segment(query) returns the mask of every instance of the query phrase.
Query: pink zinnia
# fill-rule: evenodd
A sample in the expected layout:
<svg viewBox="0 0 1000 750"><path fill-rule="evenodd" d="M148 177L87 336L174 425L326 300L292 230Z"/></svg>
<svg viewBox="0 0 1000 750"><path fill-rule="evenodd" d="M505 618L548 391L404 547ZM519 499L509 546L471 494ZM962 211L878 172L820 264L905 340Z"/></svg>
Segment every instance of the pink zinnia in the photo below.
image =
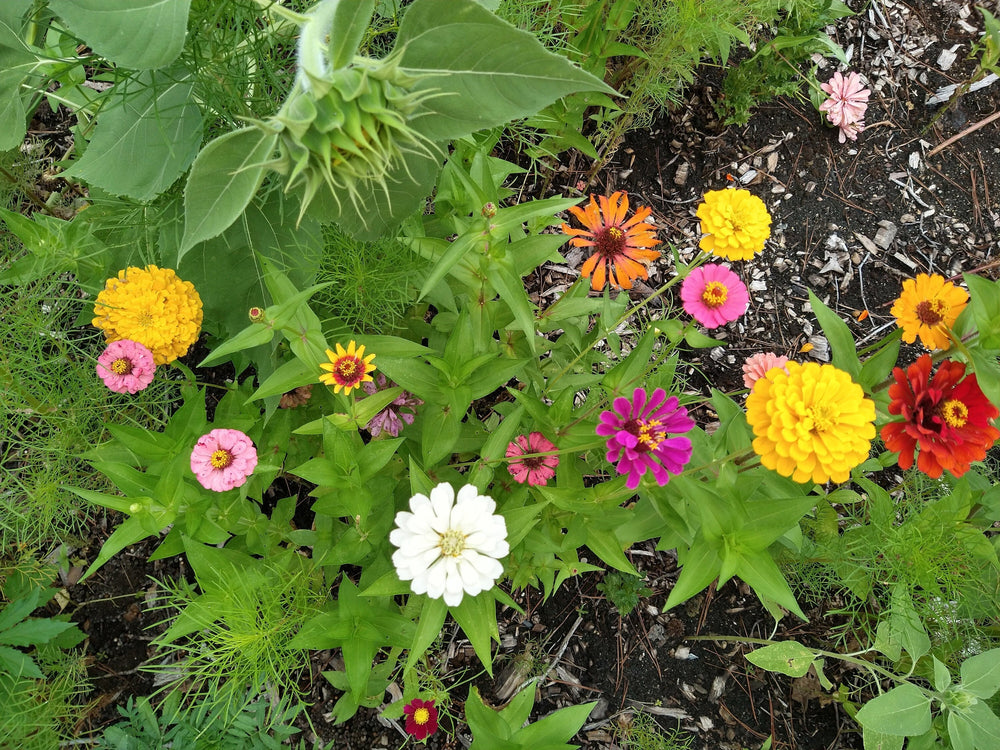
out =
<svg viewBox="0 0 1000 750"><path fill-rule="evenodd" d="M526 457L508 464L508 469L510 473L518 483L527 483L532 486L544 485L555 475L555 467L560 463L557 455L539 455ZM557 450L555 445L549 441L540 432L531 432L529 436L521 435L508 445L505 457L512 458L529 454L536 454L547 453Z"/></svg>
<svg viewBox="0 0 1000 750"><path fill-rule="evenodd" d="M253 472L258 462L257 452L250 438L242 431L231 429L214 429L199 439L191 454L190 465L200 484L207 489L220 492L242 486Z"/></svg>
<svg viewBox="0 0 1000 750"><path fill-rule="evenodd" d="M830 123L840 129L839 142L844 143L847 139L856 140L858 132L864 129L863 119L868 105L870 90L864 87L859 75L852 71L845 77L839 72L834 73L829 82L820 84L821 89L830 97L819 106L820 111L825 112Z"/></svg>
<svg viewBox="0 0 1000 750"><path fill-rule="evenodd" d="M709 264L693 269L683 281L680 294L685 311L707 328L715 328L737 319L745 313L749 302L749 295L746 287L737 275L726 264Z"/></svg>
<svg viewBox="0 0 1000 750"><path fill-rule="evenodd" d="M427 701L417 698L411 701L404 707L405 723L406 732L418 740L423 740L438 730L438 713L433 700Z"/></svg>
<svg viewBox="0 0 1000 750"><path fill-rule="evenodd" d="M688 415L686 408L680 405L677 397L666 398L666 391L657 387L648 403L644 388L636 388L631 401L621 396L613 401L613 411L602 411L596 433L607 438L607 461L617 464L617 473L629 475L626 486L634 490L639 484L641 476L649 469L660 486L668 484L671 474L679 475L691 457L692 447L689 438L680 436L668 437L670 433L678 434L690 431L695 423Z"/></svg>
<svg viewBox="0 0 1000 750"><path fill-rule="evenodd" d="M413 424L415 417L416 408L425 402L405 390L367 423L367 429L373 438L378 436L383 431L394 437L398 437L405 424ZM384 374L377 372L374 381L362 382L361 387L367 394L372 395L387 388L395 387L395 384L388 380Z"/></svg>
<svg viewBox="0 0 1000 750"><path fill-rule="evenodd" d="M109 344L97 360L96 371L109 389L115 392L133 394L146 388L153 380L156 367L152 352L142 344L128 339L122 339Z"/></svg>
<svg viewBox="0 0 1000 750"><path fill-rule="evenodd" d="M743 382L748 389L752 389L757 380L764 376L769 370L778 367L783 367L788 362L788 358L771 352L765 352L752 355L746 359L742 367L743 373Z"/></svg>

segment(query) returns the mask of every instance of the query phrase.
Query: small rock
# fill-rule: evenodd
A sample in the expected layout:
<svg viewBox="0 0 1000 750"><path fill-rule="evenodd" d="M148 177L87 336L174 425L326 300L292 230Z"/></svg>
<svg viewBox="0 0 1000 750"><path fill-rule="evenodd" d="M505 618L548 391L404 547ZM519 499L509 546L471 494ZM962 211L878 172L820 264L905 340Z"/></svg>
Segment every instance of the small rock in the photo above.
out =
<svg viewBox="0 0 1000 750"><path fill-rule="evenodd" d="M897 233L897 228L895 224L890 221L884 220L878 222L879 228L874 239L874 243L884 249L888 249L892 243Z"/></svg>

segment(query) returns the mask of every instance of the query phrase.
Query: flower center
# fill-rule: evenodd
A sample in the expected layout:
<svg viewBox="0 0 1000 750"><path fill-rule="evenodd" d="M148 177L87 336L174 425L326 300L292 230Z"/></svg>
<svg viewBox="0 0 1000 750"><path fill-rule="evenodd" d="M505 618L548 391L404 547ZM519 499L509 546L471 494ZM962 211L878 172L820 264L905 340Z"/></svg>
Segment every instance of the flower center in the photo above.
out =
<svg viewBox="0 0 1000 750"><path fill-rule="evenodd" d="M940 414L947 425L953 428L959 428L964 426L968 420L968 407L962 402L955 399L951 399L942 404L940 410Z"/></svg>
<svg viewBox="0 0 1000 750"><path fill-rule="evenodd" d="M110 367L111 371L117 375L122 376L131 374L133 370L133 364L131 360L125 357L121 357L113 361Z"/></svg>
<svg viewBox="0 0 1000 750"><path fill-rule="evenodd" d="M604 258L613 258L622 254L625 248L626 243L625 238L625 233L619 226L612 226L600 230L595 233L595 248Z"/></svg>
<svg viewBox="0 0 1000 750"><path fill-rule="evenodd" d="M135 321L136 325L143 328L150 327L154 322L153 315L148 311L143 311L136 316Z"/></svg>
<svg viewBox="0 0 1000 750"><path fill-rule="evenodd" d="M716 281L709 281L706 285L702 293L702 301L708 307L714 309L719 307L726 303L728 292L726 287L722 282Z"/></svg>
<svg viewBox="0 0 1000 750"><path fill-rule="evenodd" d="M650 420L646 421L633 419L624 424L623 429L636 436L638 443L634 450L640 453L655 451L666 436L666 431L661 427L662 423L658 420Z"/></svg>
<svg viewBox="0 0 1000 750"><path fill-rule="evenodd" d="M430 719L430 713L428 709L423 707L421 707L414 710L413 717L415 723L420 726L427 724Z"/></svg>
<svg viewBox="0 0 1000 750"><path fill-rule="evenodd" d="M934 326L942 322L943 318L943 314L946 310L946 305L943 301L936 299L920 301L916 307L915 313L920 322L928 326Z"/></svg>
<svg viewBox="0 0 1000 750"><path fill-rule="evenodd" d="M356 358L348 357L343 357L337 364L336 368L337 372L343 379L348 380L352 379L356 374L358 370L358 361Z"/></svg>
<svg viewBox="0 0 1000 750"><path fill-rule="evenodd" d="M466 535L457 529L449 529L445 533L440 535L439 545L442 555L450 557L460 557L466 546Z"/></svg>
<svg viewBox="0 0 1000 750"><path fill-rule="evenodd" d="M806 413L807 417L811 420L812 426L809 432L825 432L831 428L834 423L833 416L833 409L829 406L825 404L817 404L807 408Z"/></svg>
<svg viewBox="0 0 1000 750"><path fill-rule="evenodd" d="M234 460L233 454L228 450L220 448L211 453L210 462L214 469L224 469L230 466Z"/></svg>

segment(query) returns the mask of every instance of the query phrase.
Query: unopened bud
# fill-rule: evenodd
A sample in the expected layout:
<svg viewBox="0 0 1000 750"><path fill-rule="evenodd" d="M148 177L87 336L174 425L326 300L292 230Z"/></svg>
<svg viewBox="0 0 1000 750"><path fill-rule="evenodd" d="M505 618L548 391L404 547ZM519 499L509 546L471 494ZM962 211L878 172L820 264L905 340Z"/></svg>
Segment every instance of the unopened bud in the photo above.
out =
<svg viewBox="0 0 1000 750"><path fill-rule="evenodd" d="M481 208L481 215L485 218L490 219L496 216L497 210L497 206L492 202L488 202Z"/></svg>
<svg viewBox="0 0 1000 750"><path fill-rule="evenodd" d="M260 323L264 321L265 315L264 309L260 307L254 306L249 309L248 316L252 323Z"/></svg>

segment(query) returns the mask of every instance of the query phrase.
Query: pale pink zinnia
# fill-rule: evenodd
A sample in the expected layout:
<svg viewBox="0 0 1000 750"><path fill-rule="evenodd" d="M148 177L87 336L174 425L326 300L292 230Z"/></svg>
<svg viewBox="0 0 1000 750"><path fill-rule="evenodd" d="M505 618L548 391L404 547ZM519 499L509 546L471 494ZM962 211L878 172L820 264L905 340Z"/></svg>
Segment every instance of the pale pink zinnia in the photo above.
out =
<svg viewBox="0 0 1000 750"><path fill-rule="evenodd" d="M840 129L839 142L845 144L847 137L855 141L859 132L864 129L863 119L868 105L868 101L871 91L864 86L859 75L852 71L845 78L840 72L836 72L829 82L820 84L823 91L830 97L819 106L820 111L825 112L830 123Z"/></svg>
<svg viewBox="0 0 1000 750"><path fill-rule="evenodd" d="M747 358L742 366L743 374L743 382L748 389L752 389L757 380L764 376L769 370L778 367L783 367L788 362L788 358L771 352L764 352L755 354Z"/></svg>
<svg viewBox="0 0 1000 750"><path fill-rule="evenodd" d="M251 439L244 433L237 429L214 429L199 439L191 454L190 465L200 484L207 489L220 492L242 486L253 472L258 462L257 452Z"/></svg>
<svg viewBox="0 0 1000 750"><path fill-rule="evenodd" d="M555 469L559 462L558 455L537 455L521 458L508 464L508 470L517 482L522 484L526 482L532 486L544 485L555 475ZM531 432L528 436L520 435L508 445L505 456L510 459L531 454L541 454L554 452L557 447L538 432Z"/></svg>
<svg viewBox="0 0 1000 750"><path fill-rule="evenodd" d="M393 437L398 437L405 424L413 424L416 413L416 407L423 405L424 401L405 390L388 405L368 422L367 429L373 438L384 432ZM373 381L363 382L360 387L370 395L389 388L396 387L395 383L388 380L384 374L377 373Z"/></svg>
<svg viewBox="0 0 1000 750"><path fill-rule="evenodd" d="M98 358L96 368L97 373L109 389L115 392L133 394L146 388L153 380L156 367L152 352L142 344L126 338L110 343Z"/></svg>
<svg viewBox="0 0 1000 750"><path fill-rule="evenodd" d="M678 397L667 398L665 390L657 388L648 401L644 388L636 388L631 400L620 396L613 401L613 411L602 411L596 430L598 435L607 437L607 461L614 463L619 474L629 475L626 484L629 489L637 488L642 475L649 469L658 485L663 486L669 482L670 476L680 474L692 456L692 445L690 439L681 435L693 429L695 423L688 415L686 408L679 405Z"/></svg>
<svg viewBox="0 0 1000 750"><path fill-rule="evenodd" d="M737 319L745 313L749 302L749 295L746 287L737 275L726 264L709 264L693 269L683 281L680 294L685 311L707 328L715 328Z"/></svg>

